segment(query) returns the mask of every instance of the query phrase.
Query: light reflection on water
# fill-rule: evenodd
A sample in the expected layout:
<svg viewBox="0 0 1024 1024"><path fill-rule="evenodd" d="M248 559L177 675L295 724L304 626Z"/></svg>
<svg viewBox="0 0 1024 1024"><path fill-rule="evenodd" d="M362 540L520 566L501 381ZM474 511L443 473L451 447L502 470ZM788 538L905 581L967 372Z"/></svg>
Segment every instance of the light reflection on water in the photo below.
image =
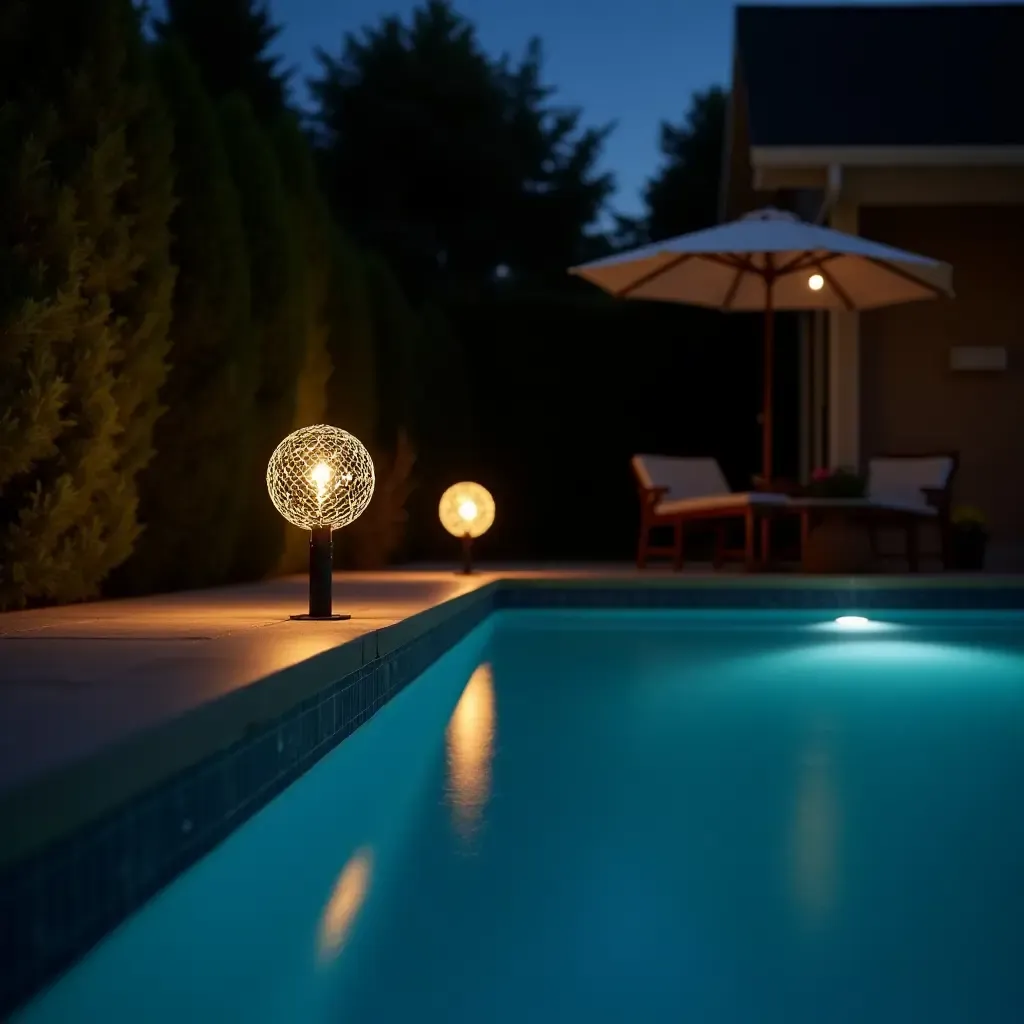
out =
<svg viewBox="0 0 1024 1024"><path fill-rule="evenodd" d="M808 628L815 632L847 635L882 634L891 634L905 631L909 628L902 624L872 619L854 615L848 616L844 615L831 620L812 624Z"/></svg>
<svg viewBox="0 0 1024 1024"><path fill-rule="evenodd" d="M491 774L496 722L496 705L493 673L490 663L483 663L474 671L463 692L448 724L446 734L448 779L447 794L452 813L452 823L457 834L466 842L475 835L491 792Z"/></svg>
<svg viewBox="0 0 1024 1024"><path fill-rule="evenodd" d="M821 925L835 908L839 892L839 866L838 861L840 816L833 775L832 756L828 741L828 732L822 727L811 740L801 762L792 840L792 880L794 897L804 919L810 926Z"/></svg>
<svg viewBox="0 0 1024 1024"><path fill-rule="evenodd" d="M870 639L863 637L847 636L830 642L795 645L784 649L744 656L742 660L756 666L760 677L776 671L813 670L821 681L854 671L865 674L857 676L865 685L936 686L940 680L961 686L968 673L983 673L986 681L1013 682L1019 681L1022 664L1021 657L998 649L910 639ZM884 669L899 669L894 673L877 673Z"/></svg>
<svg viewBox="0 0 1024 1024"><path fill-rule="evenodd" d="M338 878L322 917L318 937L318 951L322 962L332 959L342 951L370 888L373 871L373 852L368 846L357 850L345 865Z"/></svg>

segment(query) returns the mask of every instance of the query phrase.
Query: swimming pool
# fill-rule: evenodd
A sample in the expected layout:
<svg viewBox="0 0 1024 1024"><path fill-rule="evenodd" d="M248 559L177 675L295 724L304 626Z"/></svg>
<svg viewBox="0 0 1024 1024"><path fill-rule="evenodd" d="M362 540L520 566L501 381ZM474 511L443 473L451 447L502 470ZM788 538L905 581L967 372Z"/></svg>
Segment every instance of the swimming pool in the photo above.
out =
<svg viewBox="0 0 1024 1024"><path fill-rule="evenodd" d="M1024 616L1015 612L884 614L844 629L820 612L516 612L494 613L298 781L127 921L16 1019L23 1022L195 1020L397 1022L565 1021L1006 1022L1024 1020L1024 977L1018 968L1024 907Z"/></svg>

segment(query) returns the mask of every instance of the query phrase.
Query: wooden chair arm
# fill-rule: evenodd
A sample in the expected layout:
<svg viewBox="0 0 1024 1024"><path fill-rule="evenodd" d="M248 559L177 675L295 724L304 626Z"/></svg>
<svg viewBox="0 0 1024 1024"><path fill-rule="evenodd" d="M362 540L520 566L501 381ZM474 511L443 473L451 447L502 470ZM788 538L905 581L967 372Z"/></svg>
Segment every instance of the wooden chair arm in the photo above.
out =
<svg viewBox="0 0 1024 1024"><path fill-rule="evenodd" d="M641 501L649 507L653 508L669 491L669 487L654 487L650 488L640 488Z"/></svg>

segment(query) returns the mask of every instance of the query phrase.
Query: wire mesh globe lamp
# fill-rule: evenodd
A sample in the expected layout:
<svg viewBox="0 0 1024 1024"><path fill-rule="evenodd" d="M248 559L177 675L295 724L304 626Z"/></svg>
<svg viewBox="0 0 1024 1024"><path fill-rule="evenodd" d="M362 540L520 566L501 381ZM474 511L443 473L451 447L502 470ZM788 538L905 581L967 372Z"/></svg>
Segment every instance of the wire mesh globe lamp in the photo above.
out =
<svg viewBox="0 0 1024 1024"><path fill-rule="evenodd" d="M299 429L284 438L273 452L267 467L267 485L270 498L278 512L291 524L310 531L309 568L309 614L293 615L293 619L316 620L350 619L350 615L333 613L332 573L333 567L333 532L351 524L364 512L372 497L375 481L373 463L364 445L352 434L334 426L320 424Z"/></svg>
<svg viewBox="0 0 1024 1024"><path fill-rule="evenodd" d="M478 483L466 481L454 484L445 491L439 503L439 516L441 524L448 533L462 540L463 560L463 573L472 573L472 545L474 540L487 532L493 524L495 516L495 502L489 491Z"/></svg>

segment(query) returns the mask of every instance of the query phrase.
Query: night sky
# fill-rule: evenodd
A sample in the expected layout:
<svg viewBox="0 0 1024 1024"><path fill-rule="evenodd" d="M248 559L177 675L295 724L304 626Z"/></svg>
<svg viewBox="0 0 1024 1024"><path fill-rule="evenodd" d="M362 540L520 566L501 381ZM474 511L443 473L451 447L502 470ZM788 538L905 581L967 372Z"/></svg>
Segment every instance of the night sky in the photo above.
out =
<svg viewBox="0 0 1024 1024"><path fill-rule="evenodd" d="M613 204L624 213L637 213L640 207L639 190L658 164L657 137L660 120L681 121L693 92L715 84L727 85L732 44L732 0L456 0L455 7L477 25L482 43L490 53L521 53L531 35L541 36L546 48L545 81L558 87L560 100L583 108L587 124L618 123L605 148L605 168L614 172L619 188ZM284 27L277 46L288 65L295 67L296 98L305 100L304 79L316 68L312 53L316 46L338 53L344 33L375 22L386 13L406 14L416 6L414 0L269 0L274 19Z"/></svg>
<svg viewBox="0 0 1024 1024"><path fill-rule="evenodd" d="M620 187L614 205L627 213L639 210L638 190L657 164L657 134L660 119L680 119L694 90L727 81L733 4L724 0L457 0L455 7L477 25L481 41L488 52L520 54L531 35L540 35L545 45L545 79L558 87L558 99L583 108L587 123L617 122L617 128L606 146L606 164L614 172ZM411 0L271 0L271 10L285 28L279 42L287 61L308 69L311 49L318 45L335 53L344 32L373 21L387 13L407 13L417 5Z"/></svg>

